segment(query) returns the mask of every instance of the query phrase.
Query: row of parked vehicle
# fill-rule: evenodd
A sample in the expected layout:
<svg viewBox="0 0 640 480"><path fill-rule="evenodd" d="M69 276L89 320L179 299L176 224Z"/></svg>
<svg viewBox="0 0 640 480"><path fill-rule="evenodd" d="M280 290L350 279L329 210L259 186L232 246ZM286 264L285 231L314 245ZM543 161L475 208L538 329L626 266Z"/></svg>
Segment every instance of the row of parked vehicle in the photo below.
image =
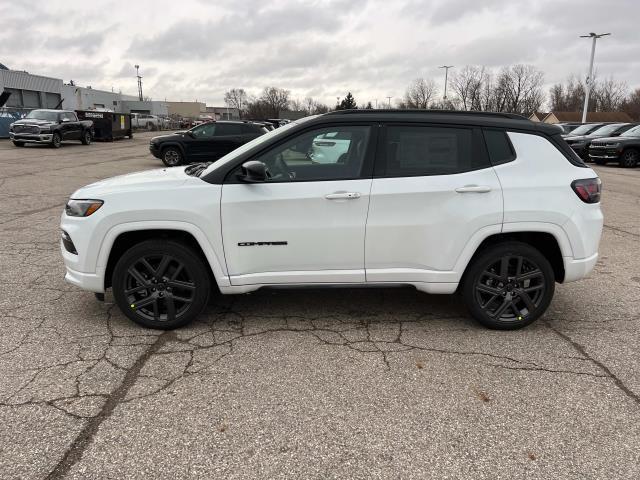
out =
<svg viewBox="0 0 640 480"><path fill-rule="evenodd" d="M173 133L152 138L149 147L151 153L157 158L161 159L166 166L172 167L188 163L214 161L229 153L244 144L264 134L289 122L288 120L276 119L269 119L265 120L229 121L213 121L199 124L185 131L178 131Z"/></svg>
<svg viewBox="0 0 640 480"><path fill-rule="evenodd" d="M599 165L604 165L610 162L617 163L623 167L632 168L637 166L640 162L640 123L587 123L578 125L566 124L558 124L567 132L563 136L569 145L583 160L594 162Z"/></svg>

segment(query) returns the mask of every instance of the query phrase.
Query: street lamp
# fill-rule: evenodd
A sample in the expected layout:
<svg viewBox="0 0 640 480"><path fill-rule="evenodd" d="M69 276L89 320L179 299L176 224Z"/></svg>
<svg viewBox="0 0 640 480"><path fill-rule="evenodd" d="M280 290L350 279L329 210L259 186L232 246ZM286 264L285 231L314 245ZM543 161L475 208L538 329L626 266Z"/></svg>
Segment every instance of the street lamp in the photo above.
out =
<svg viewBox="0 0 640 480"><path fill-rule="evenodd" d="M455 67L452 65L444 65L437 68L444 69L445 69L445 76L444 91L444 95L443 100L446 101L447 99L447 91L448 75L448 71L449 69Z"/></svg>
<svg viewBox="0 0 640 480"><path fill-rule="evenodd" d="M596 40L601 37L610 35L610 33L597 34L592 32L587 35L580 36L580 38L592 38L592 45L590 59L589 74L586 82L585 97L582 116L582 123L586 123L587 114L589 97L592 84L593 80L593 68L595 52L596 44Z"/></svg>
<svg viewBox="0 0 640 480"><path fill-rule="evenodd" d="M139 100L142 101L143 101L142 85L142 80L141 82L142 77L139 74L139 65L136 64L135 66L138 85Z"/></svg>

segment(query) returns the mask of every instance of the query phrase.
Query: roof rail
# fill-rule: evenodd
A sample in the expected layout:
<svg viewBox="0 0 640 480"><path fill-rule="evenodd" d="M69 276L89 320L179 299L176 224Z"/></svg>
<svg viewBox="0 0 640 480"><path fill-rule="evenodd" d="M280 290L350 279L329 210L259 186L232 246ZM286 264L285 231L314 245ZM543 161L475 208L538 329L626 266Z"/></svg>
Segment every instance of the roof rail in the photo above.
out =
<svg viewBox="0 0 640 480"><path fill-rule="evenodd" d="M361 114L388 113L400 114L405 113L411 113L453 115L459 115L482 116L497 118L505 118L509 119L531 121L522 115L511 113L495 112L473 111L445 110L423 109L349 109L347 110L338 110L329 112L325 115Z"/></svg>

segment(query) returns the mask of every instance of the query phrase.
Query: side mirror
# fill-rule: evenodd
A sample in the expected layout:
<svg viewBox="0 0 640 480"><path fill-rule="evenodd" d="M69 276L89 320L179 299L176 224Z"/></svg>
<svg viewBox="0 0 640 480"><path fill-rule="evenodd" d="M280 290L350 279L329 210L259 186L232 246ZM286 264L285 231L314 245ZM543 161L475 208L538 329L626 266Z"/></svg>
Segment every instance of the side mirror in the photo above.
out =
<svg viewBox="0 0 640 480"><path fill-rule="evenodd" d="M68 123L70 120L68 118L64 118L60 120L60 123Z"/></svg>
<svg viewBox="0 0 640 480"><path fill-rule="evenodd" d="M615 132L610 135L612 136L620 136L621 134L621 132Z"/></svg>
<svg viewBox="0 0 640 480"><path fill-rule="evenodd" d="M196 138L195 134L191 131L185 131L186 135L192 138Z"/></svg>
<svg viewBox="0 0 640 480"><path fill-rule="evenodd" d="M257 161L248 161L241 165L241 174L238 176L241 181L248 183L260 183L265 182L268 178L268 171L266 166L263 162Z"/></svg>

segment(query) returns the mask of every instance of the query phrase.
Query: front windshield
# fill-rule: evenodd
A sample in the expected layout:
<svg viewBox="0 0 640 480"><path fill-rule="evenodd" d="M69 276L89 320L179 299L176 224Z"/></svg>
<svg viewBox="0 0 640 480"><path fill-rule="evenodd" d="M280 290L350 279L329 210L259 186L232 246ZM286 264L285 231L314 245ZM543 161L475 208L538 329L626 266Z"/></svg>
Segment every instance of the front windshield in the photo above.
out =
<svg viewBox="0 0 640 480"><path fill-rule="evenodd" d="M25 118L29 119L46 120L44 121L56 122L58 118L58 112L49 111L41 110L32 110Z"/></svg>
<svg viewBox="0 0 640 480"><path fill-rule="evenodd" d="M623 124L609 124L611 125L606 125L599 128L589 134L591 136L608 136L612 133L619 129Z"/></svg>
<svg viewBox="0 0 640 480"><path fill-rule="evenodd" d="M586 124L578 127L571 132L572 137L573 136L582 135L586 135L590 133L596 129L602 127L602 125L600 124L592 125L594 124Z"/></svg>
<svg viewBox="0 0 640 480"><path fill-rule="evenodd" d="M620 135L620 136L631 137L640 137L640 125L637 126L628 130Z"/></svg>
<svg viewBox="0 0 640 480"><path fill-rule="evenodd" d="M282 135L295 126L317 117L317 115L314 115L291 122L279 128L270 131L256 138L225 155L211 165L202 173L201 177L205 176L210 172L218 167L231 161L238 156L258 145Z"/></svg>

